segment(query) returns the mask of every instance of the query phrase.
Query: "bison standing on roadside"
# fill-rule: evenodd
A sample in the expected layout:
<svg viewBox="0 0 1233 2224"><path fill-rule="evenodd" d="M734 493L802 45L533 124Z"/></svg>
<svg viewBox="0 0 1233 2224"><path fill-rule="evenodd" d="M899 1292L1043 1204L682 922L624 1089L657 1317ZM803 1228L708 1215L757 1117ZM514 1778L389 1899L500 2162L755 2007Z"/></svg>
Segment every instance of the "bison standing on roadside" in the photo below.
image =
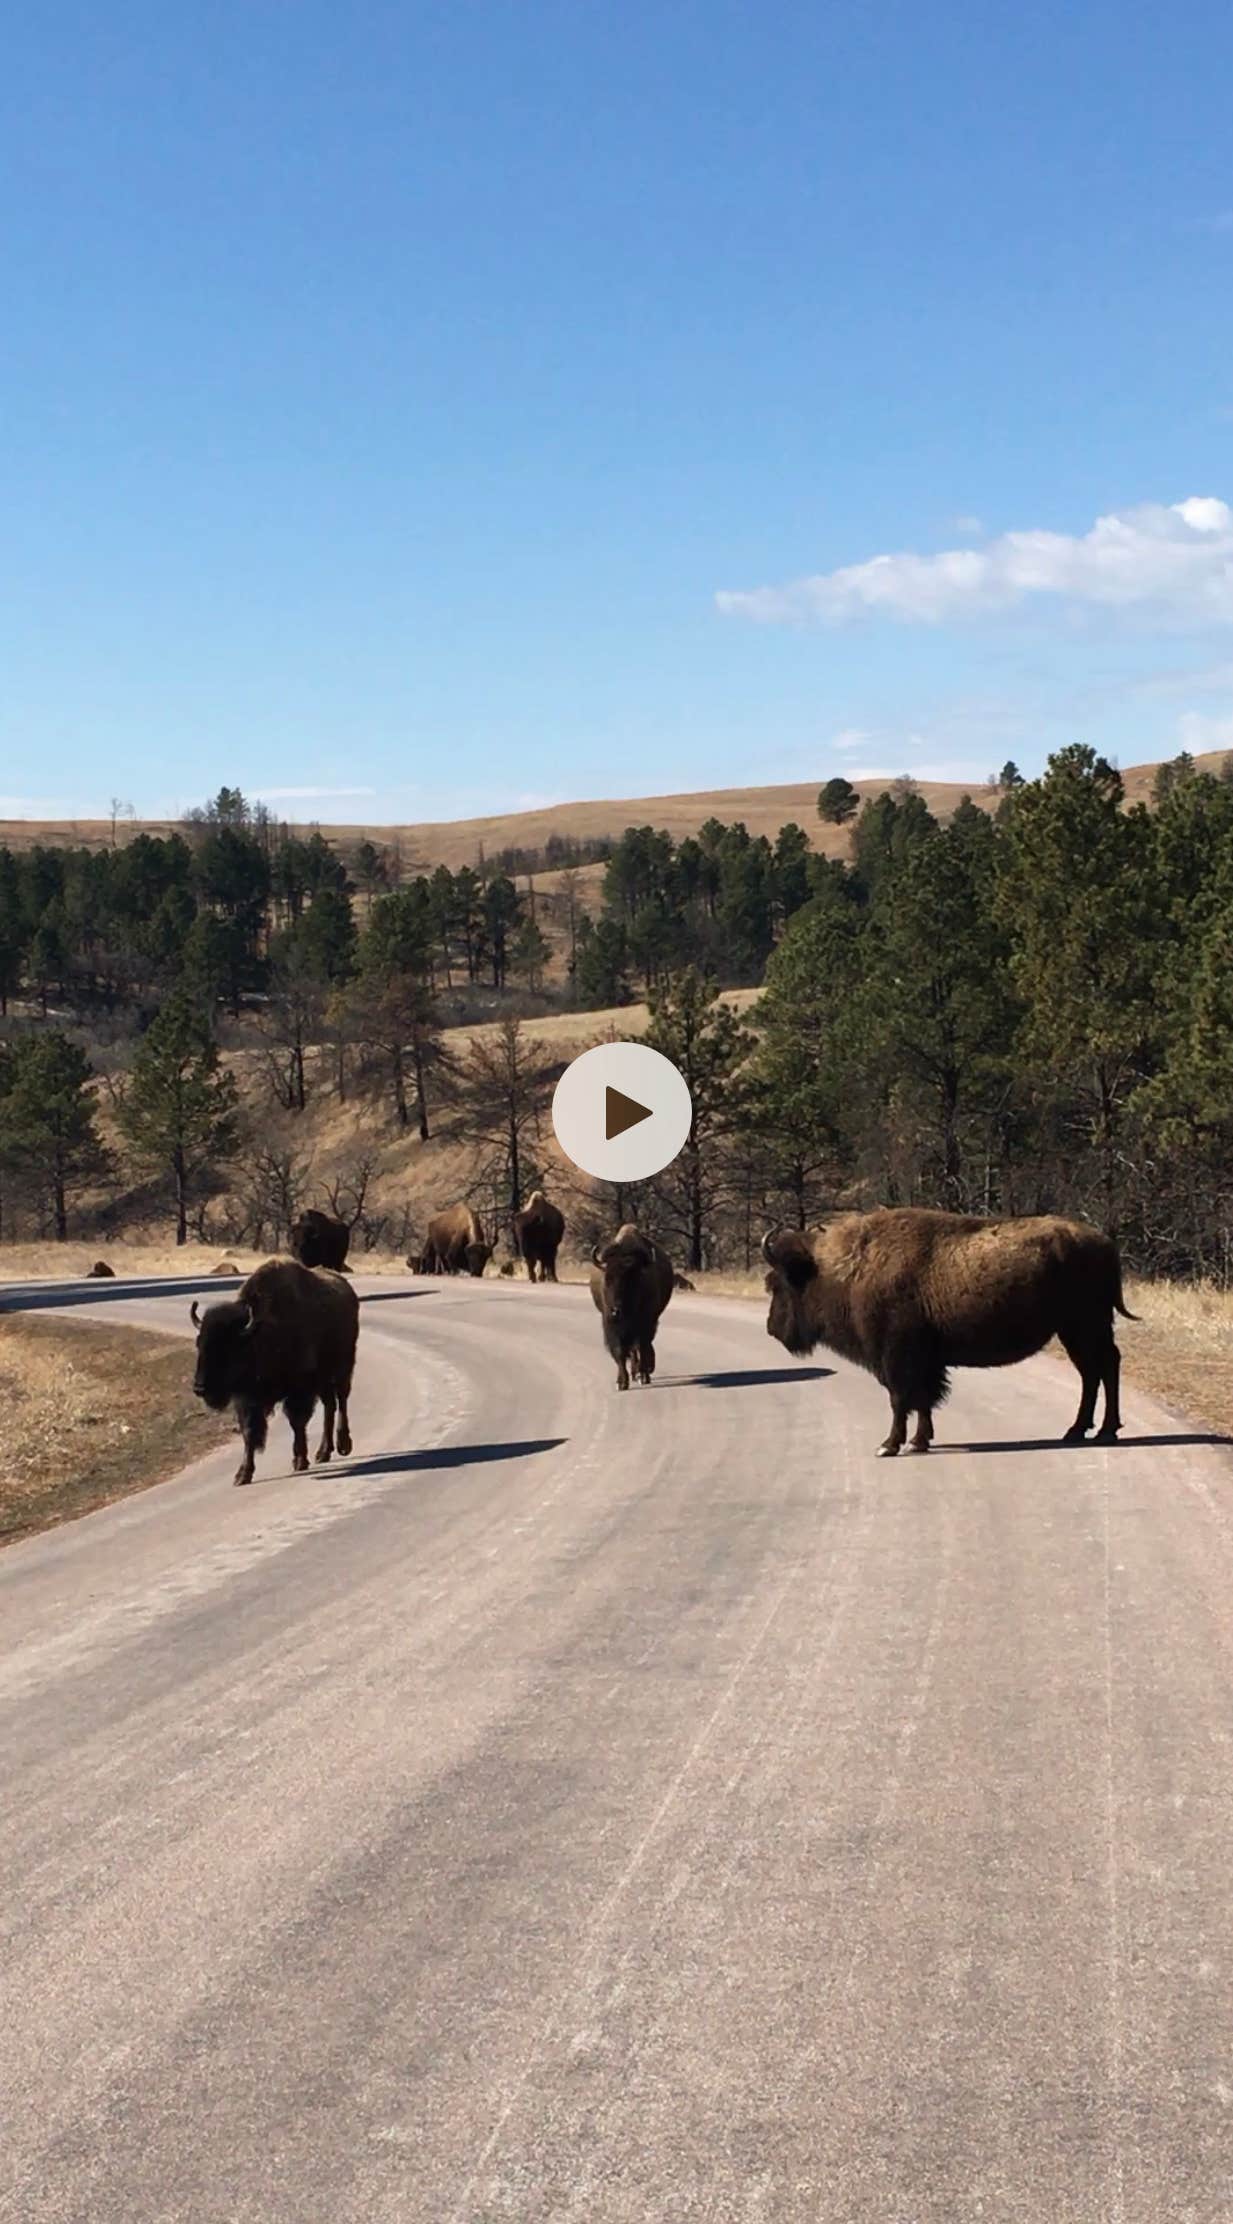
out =
<svg viewBox="0 0 1233 2224"><path fill-rule="evenodd" d="M601 1315L605 1347L618 1364L617 1387L620 1392L630 1387L629 1360L633 1356L637 1378L645 1385L651 1382L655 1365L654 1339L660 1318L673 1292L673 1263L657 1243L632 1224L624 1224L608 1242L595 1248L590 1283L592 1298Z"/></svg>
<svg viewBox="0 0 1233 2224"><path fill-rule="evenodd" d="M948 1368L1007 1366L1033 1355L1056 1335L1082 1378L1079 1412L1063 1441L1081 1442L1093 1424L1098 1388L1104 1387L1104 1414L1097 1441L1111 1444L1121 1426L1119 1399L1120 1356L1113 1335L1113 1313L1134 1319L1124 1306L1119 1256L1114 1241L1090 1225L1051 1216L997 1221L908 1207L840 1215L814 1230L770 1233L763 1240L770 1303L767 1331L797 1357L823 1345L871 1371L891 1395L892 1426L878 1456L895 1456L904 1444L910 1414L918 1415L911 1451L926 1452L933 1438L933 1410L949 1394Z"/></svg>
<svg viewBox="0 0 1233 2224"><path fill-rule="evenodd" d="M307 1268L322 1267L344 1272L351 1231L346 1223L315 1208L307 1208L290 1230L289 1245L292 1256Z"/></svg>
<svg viewBox="0 0 1233 2224"><path fill-rule="evenodd" d="M547 1198L541 1189L536 1189L530 1196L525 1207L514 1216L513 1224L516 1249L526 1264L530 1281L557 1281L556 1260L565 1229L564 1215Z"/></svg>
<svg viewBox="0 0 1233 2224"><path fill-rule="evenodd" d="M480 1278L492 1254L492 1246L486 1242L481 1222L470 1206L458 1204L438 1214L429 1221L424 1249L417 1269L422 1273L468 1274Z"/></svg>
<svg viewBox="0 0 1233 2224"><path fill-rule="evenodd" d="M348 1411L359 1324L359 1301L350 1283L333 1270L307 1268L293 1260L275 1259L262 1264L244 1283L234 1300L211 1305L201 1314L194 1299L190 1315L198 1331L194 1392L214 1411L233 1406L245 1449L234 1483L244 1486L252 1481L256 1453L265 1447L269 1416L280 1403L293 1430L293 1469L301 1473L309 1467L307 1427L318 1399L323 1407L323 1432L316 1459L328 1462L334 1450L335 1412L338 1418L337 1449L345 1458L352 1450Z"/></svg>

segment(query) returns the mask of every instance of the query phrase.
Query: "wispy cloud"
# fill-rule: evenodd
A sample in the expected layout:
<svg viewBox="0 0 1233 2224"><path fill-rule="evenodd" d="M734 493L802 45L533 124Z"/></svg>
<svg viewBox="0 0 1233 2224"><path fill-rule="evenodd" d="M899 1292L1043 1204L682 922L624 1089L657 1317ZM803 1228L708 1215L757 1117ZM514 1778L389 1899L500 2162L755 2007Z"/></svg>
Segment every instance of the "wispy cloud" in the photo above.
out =
<svg viewBox="0 0 1233 2224"><path fill-rule="evenodd" d="M963 538L983 538L985 531L984 523L978 516L964 513L957 516L952 520L952 529Z"/></svg>
<svg viewBox="0 0 1233 2224"><path fill-rule="evenodd" d="M1233 713L1223 715L1189 711L1180 717L1178 729L1178 748L1196 756L1206 753L1233 749Z"/></svg>
<svg viewBox="0 0 1233 2224"><path fill-rule="evenodd" d="M1222 499L1197 495L1170 506L1150 504L1100 517L1085 535L1075 536L1039 529L1007 532L978 549L953 549L930 556L907 552L878 555L865 562L781 585L716 594L720 612L766 624L809 623L840 625L871 615L927 624L999 614L1040 595L1103 608L1153 607L1164 617L1233 624L1233 513Z"/></svg>
<svg viewBox="0 0 1233 2224"><path fill-rule="evenodd" d="M262 801L304 801L372 797L377 791L371 786L306 786L256 786L251 792Z"/></svg>

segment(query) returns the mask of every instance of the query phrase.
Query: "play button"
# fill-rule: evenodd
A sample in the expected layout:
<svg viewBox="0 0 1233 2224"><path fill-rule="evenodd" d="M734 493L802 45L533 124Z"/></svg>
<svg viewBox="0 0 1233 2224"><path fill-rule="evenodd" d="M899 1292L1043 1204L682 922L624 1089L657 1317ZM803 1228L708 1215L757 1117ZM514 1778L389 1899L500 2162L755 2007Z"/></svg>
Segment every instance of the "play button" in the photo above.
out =
<svg viewBox="0 0 1233 2224"><path fill-rule="evenodd" d="M636 1103L620 1091L609 1086L605 1090L605 1140L611 1140L653 1115L651 1108Z"/></svg>
<svg viewBox="0 0 1233 2224"><path fill-rule="evenodd" d="M693 1115L692 1099L683 1077L672 1062L643 1043L622 1041L597 1045L573 1060L559 1080L552 1103L553 1124L560 1147L576 1166L596 1179L618 1184L639 1182L661 1171L676 1157L689 1136Z"/></svg>

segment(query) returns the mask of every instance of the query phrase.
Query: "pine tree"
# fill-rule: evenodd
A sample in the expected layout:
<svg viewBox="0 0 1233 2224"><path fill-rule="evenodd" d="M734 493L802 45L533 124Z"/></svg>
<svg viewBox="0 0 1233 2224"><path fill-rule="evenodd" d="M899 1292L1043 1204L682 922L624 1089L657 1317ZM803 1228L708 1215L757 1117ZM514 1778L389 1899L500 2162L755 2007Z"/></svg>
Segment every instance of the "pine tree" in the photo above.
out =
<svg viewBox="0 0 1233 2224"><path fill-rule="evenodd" d="M754 1038L729 1005L720 1002L717 988L691 968L676 976L650 998L646 1043L674 1063L687 1083L694 1106L691 1130L679 1157L656 1181L655 1194L662 1211L685 1240L688 1264L696 1270L703 1266L705 1243L724 1191L723 1142L739 1123L742 1103L738 1076L753 1047Z"/></svg>
<svg viewBox="0 0 1233 2224"><path fill-rule="evenodd" d="M1159 1027L1157 990L1163 927L1152 820L1142 807L1125 812L1121 777L1088 747L1073 744L1051 758L1044 778L1019 790L1006 829L1006 864L999 890L998 913L1014 944L1012 973L1026 1012L1018 1053L1061 1098L1061 1119L1094 1154L1100 1213L1110 1230L1116 1225L1121 1197L1119 1158L1126 1103L1150 1069L1150 1047Z"/></svg>
<svg viewBox="0 0 1233 2224"><path fill-rule="evenodd" d="M67 1238L69 1201L74 1192L103 1176L107 1163L97 1130L89 1061L78 1045L61 1032L40 1032L9 1045L0 1082L0 1165L35 1190L41 1203L49 1207L57 1240Z"/></svg>
<svg viewBox="0 0 1233 2224"><path fill-rule="evenodd" d="M818 816L825 822L840 825L846 824L855 817L860 807L860 794L850 781L843 777L835 777L828 781L819 792L817 803Z"/></svg>
<svg viewBox="0 0 1233 2224"><path fill-rule="evenodd" d="M237 1094L234 1077L220 1065L218 1049L203 1020L198 1003L179 992L167 1000L143 1037L120 1109L121 1126L139 1162L170 1177L175 1200L178 1245L187 1240L187 1208L191 1190L216 1162L226 1158L234 1148Z"/></svg>

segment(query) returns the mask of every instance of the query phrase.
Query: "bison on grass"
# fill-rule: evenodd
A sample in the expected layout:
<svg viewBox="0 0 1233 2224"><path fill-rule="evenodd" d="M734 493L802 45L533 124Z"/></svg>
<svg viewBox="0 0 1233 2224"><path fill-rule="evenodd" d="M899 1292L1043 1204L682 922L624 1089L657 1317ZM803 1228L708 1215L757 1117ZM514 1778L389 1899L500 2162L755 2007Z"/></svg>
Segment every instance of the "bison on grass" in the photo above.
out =
<svg viewBox="0 0 1233 2224"><path fill-rule="evenodd" d="M869 1370L891 1395L892 1426L878 1456L895 1456L903 1446L910 1414L918 1415L910 1450L925 1453L933 1438L933 1410L948 1396L950 1367L994 1367L1013 1364L1039 1351L1055 1334L1082 1378L1079 1412L1063 1441L1081 1442L1094 1423L1097 1392L1103 1385L1105 1410L1097 1441L1113 1443L1121 1426L1119 1395L1120 1356L1113 1335L1113 1313L1134 1319L1124 1306L1119 1255L1112 1240L1092 1226L1051 1216L998 1221L907 1208L843 1214L812 1230L771 1232L762 1240L770 1299L767 1332L798 1357L821 1344Z"/></svg>
<svg viewBox="0 0 1233 2224"><path fill-rule="evenodd" d="M346 1223L315 1208L307 1208L290 1230L289 1245L292 1256L307 1268L321 1267L344 1272L349 1247L350 1229Z"/></svg>
<svg viewBox="0 0 1233 2224"><path fill-rule="evenodd" d="M665 1251L633 1224L624 1224L612 1239L594 1249L590 1285L593 1301L601 1316L604 1344L618 1366L617 1387L620 1392L630 1387L629 1361L633 1357L635 1375L644 1385L651 1382L655 1365L654 1339L660 1318L672 1295L674 1268Z"/></svg>
<svg viewBox="0 0 1233 2224"><path fill-rule="evenodd" d="M556 1260L565 1229L564 1217L559 1208L549 1201L542 1190L537 1189L530 1196L525 1207L514 1216L513 1227L517 1251L526 1264L530 1281L557 1281Z"/></svg>
<svg viewBox="0 0 1233 2224"><path fill-rule="evenodd" d="M232 1301L213 1304L200 1314L195 1299L189 1311L198 1332L194 1392L214 1411L233 1406L245 1449L234 1479L238 1486L252 1482L256 1453L265 1447L269 1416L280 1403L293 1430L293 1469L301 1473L309 1467L307 1428L318 1399L323 1406L323 1433L315 1458L324 1462L332 1458L337 1409L337 1450L345 1458L352 1450L348 1411L359 1324L358 1298L349 1282L332 1270L306 1268L295 1261L275 1258L254 1271Z"/></svg>

